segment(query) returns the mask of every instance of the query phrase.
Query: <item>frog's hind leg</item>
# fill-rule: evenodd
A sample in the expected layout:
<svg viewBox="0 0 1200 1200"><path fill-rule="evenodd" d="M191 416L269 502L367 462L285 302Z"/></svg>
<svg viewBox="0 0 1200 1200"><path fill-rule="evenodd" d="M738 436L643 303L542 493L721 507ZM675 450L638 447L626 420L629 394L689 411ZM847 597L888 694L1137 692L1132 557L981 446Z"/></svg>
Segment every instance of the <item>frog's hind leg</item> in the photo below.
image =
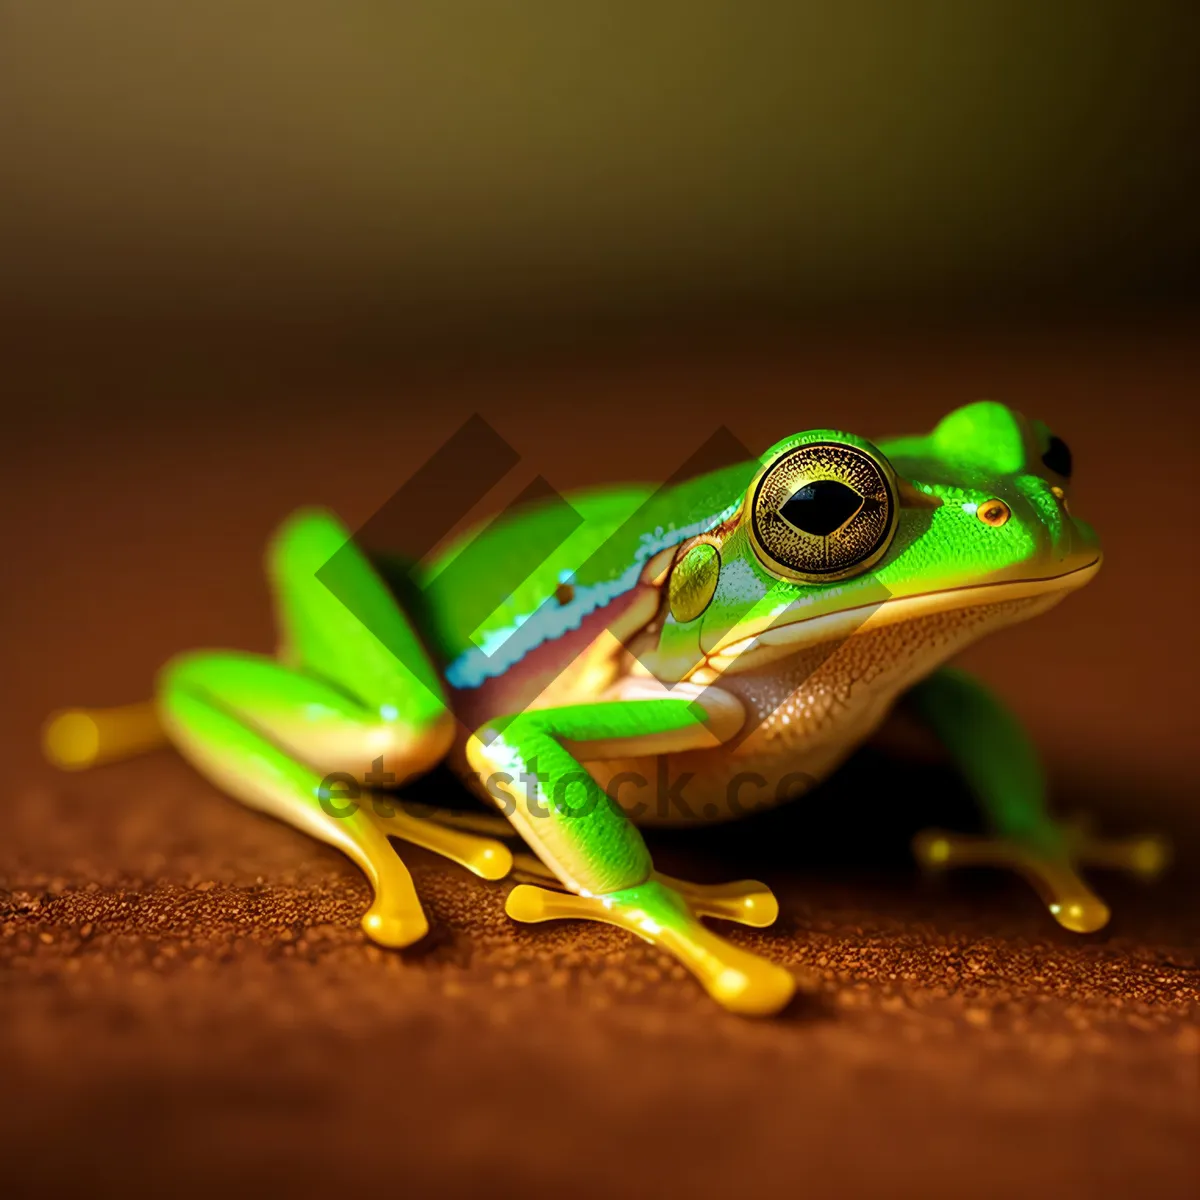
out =
<svg viewBox="0 0 1200 1200"><path fill-rule="evenodd" d="M168 740L153 700L109 708L76 708L56 711L49 716L43 729L42 742L44 753L50 762L64 770L79 770L139 754L157 748Z"/></svg>
<svg viewBox="0 0 1200 1200"><path fill-rule="evenodd" d="M399 779L426 766L442 745L394 722L387 722L332 685L263 657L230 653L200 653L180 657L165 667L160 684L160 712L174 743L191 763L230 795L342 850L365 872L377 895L362 924L370 937L389 946L404 946L423 936L428 927L407 869L388 841L389 835L417 844L456 861L486 879L502 878L511 867L511 854L502 843L393 810L379 798L358 789L377 763Z"/></svg>
<svg viewBox="0 0 1200 1200"><path fill-rule="evenodd" d="M325 512L309 511L291 516L274 539L267 556L285 664L243 655L189 656L169 666L164 675L161 709L175 741L189 758L236 796L344 850L362 868L377 890L377 899L363 922L369 935L392 946L416 940L426 929L408 874L386 839L396 837L446 856L487 879L500 879L511 869L511 851L498 840L422 818L370 796L349 804L343 784L328 785L335 774L346 784L398 785L440 761L453 739L455 726L437 674L412 626L341 524Z"/></svg>
<svg viewBox="0 0 1200 1200"><path fill-rule="evenodd" d="M388 841L390 835L427 847L490 879L504 877L511 865L511 852L499 841L388 809L370 795L351 798L362 784L399 783L438 762L451 742L454 726L436 674L411 626L342 526L325 512L303 512L285 522L267 556L286 663L255 655L220 652L187 654L170 662L159 675L157 703L110 710L77 710L54 717L46 730L46 750L59 765L79 767L145 749L167 736L199 770L235 797L343 850L366 873L377 895L362 923L368 934L385 945L404 946L421 937L428 927L408 872Z"/></svg>
<svg viewBox="0 0 1200 1200"><path fill-rule="evenodd" d="M268 726L282 720L298 732L304 727L299 711L289 714L287 698L316 705L331 697L320 696L321 687L264 659L224 654L200 654L173 661L164 671L159 689L162 718L180 752L202 773L228 793L248 805L276 817L343 851L364 871L375 892L375 899L363 920L364 930L374 939L390 946L406 946L426 934L428 925L408 872L366 807L347 802L323 782L322 772L296 757L259 726L264 715Z"/></svg>

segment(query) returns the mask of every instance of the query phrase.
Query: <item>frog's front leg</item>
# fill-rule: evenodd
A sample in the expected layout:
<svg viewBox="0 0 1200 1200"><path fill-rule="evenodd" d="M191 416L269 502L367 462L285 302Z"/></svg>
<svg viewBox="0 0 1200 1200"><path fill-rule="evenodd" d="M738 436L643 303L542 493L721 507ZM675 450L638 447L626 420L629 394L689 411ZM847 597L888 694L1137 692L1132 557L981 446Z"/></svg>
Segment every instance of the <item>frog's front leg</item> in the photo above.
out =
<svg viewBox="0 0 1200 1200"><path fill-rule="evenodd" d="M976 680L962 672L944 667L908 693L915 712L947 748L980 803L992 833L982 838L931 830L918 835L913 846L919 860L930 869L976 865L1004 866L1018 871L1033 884L1060 925L1076 932L1093 932L1108 923L1109 909L1078 876L1079 864L1123 868L1150 879L1165 866L1166 846L1154 836L1118 840L1093 838L1079 827L1057 823L1046 810L1044 777L1034 747L1016 718Z"/></svg>
<svg viewBox="0 0 1200 1200"><path fill-rule="evenodd" d="M510 893L506 910L515 920L531 922L560 918L585 918L619 925L671 953L697 976L710 995L733 1011L754 1015L775 1013L791 999L796 983L787 970L731 945L704 927L697 918L708 914L762 926L774 919L778 908L768 890L758 882L712 888L690 885L656 874L640 832L583 767L581 760L663 754L716 745L734 734L744 718L739 702L715 688L699 690L681 684L674 692L650 699L629 690L613 699L574 706L530 710L487 723L467 745L471 767L529 845L567 890L566 894L522 883Z"/></svg>

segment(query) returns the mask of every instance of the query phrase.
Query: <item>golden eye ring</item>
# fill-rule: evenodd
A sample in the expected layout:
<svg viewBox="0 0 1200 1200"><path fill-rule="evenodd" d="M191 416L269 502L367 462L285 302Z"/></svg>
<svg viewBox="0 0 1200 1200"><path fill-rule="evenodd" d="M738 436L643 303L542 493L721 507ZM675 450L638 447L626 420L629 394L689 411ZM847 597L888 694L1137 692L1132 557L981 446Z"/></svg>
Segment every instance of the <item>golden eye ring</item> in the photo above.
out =
<svg viewBox="0 0 1200 1200"><path fill-rule="evenodd" d="M830 583L862 573L885 554L894 536L899 516L896 479L889 464L877 451L855 442L824 440L801 444L783 452L760 472L747 494L746 527L753 550L764 568L783 579L808 583Z"/></svg>
<svg viewBox="0 0 1200 1200"><path fill-rule="evenodd" d="M986 525L993 528L997 528L1004 525L1012 514L1009 507L1004 501L997 498L993 498L980 503L976 509L976 516Z"/></svg>

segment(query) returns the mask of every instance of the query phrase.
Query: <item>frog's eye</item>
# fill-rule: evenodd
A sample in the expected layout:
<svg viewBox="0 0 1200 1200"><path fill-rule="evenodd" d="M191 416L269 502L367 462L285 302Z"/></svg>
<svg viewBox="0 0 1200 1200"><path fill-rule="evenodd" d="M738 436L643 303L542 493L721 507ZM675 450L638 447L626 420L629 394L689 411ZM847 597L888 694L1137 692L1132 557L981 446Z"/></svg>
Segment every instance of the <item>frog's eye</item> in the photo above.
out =
<svg viewBox="0 0 1200 1200"><path fill-rule="evenodd" d="M830 582L864 571L885 553L894 534L898 517L895 477L883 456L856 444L823 440L799 446L785 452L766 467L750 490L748 531L753 548L765 568L782 577L805 582Z"/></svg>
<svg viewBox="0 0 1200 1200"><path fill-rule="evenodd" d="M1069 480L1072 472L1072 457L1071 452L1067 444L1056 436L1051 436L1046 450L1042 456L1042 462L1051 471L1065 479Z"/></svg>

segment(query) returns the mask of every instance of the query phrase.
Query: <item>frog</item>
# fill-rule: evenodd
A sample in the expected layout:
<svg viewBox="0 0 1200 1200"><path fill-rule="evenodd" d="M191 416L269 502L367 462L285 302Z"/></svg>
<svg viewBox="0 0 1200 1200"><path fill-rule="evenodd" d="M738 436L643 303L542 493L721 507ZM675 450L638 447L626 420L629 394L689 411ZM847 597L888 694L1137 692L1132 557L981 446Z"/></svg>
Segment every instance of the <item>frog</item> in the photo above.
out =
<svg viewBox="0 0 1200 1200"><path fill-rule="evenodd" d="M186 651L164 664L150 702L54 713L45 728L44 750L57 765L74 770L169 742L218 789L343 851L365 874L373 897L361 920L366 938L389 949L411 946L431 928L398 844L422 846L488 881L512 881L504 911L519 924L576 919L607 922L643 939L681 963L720 1006L747 1017L780 1013L798 989L797 973L719 934L711 919L764 929L780 915L775 893L758 880L698 884L657 871L642 830L654 825L729 822L761 808L800 800L905 708L951 759L978 805L985 833L926 830L912 842L917 861L931 870L983 865L1013 869L1032 883L1061 927L1082 935L1103 928L1111 913L1080 872L1093 865L1155 876L1166 859L1158 837L1106 838L1053 816L1033 739L995 693L949 661L978 638L1045 612L1096 577L1103 557L1097 532L1071 512L1072 452L1047 424L990 399L956 408L925 433L872 440L829 427L789 435L762 452L663 486L614 484L565 494L579 522L480 619L471 579L497 575L544 540L549 505L537 501L472 529L416 565L369 554L330 510L310 507L289 515L267 544L266 565L280 639L274 656L222 650ZM387 799L446 762L481 803L416 810ZM339 585L321 573L336 560Z"/></svg>

